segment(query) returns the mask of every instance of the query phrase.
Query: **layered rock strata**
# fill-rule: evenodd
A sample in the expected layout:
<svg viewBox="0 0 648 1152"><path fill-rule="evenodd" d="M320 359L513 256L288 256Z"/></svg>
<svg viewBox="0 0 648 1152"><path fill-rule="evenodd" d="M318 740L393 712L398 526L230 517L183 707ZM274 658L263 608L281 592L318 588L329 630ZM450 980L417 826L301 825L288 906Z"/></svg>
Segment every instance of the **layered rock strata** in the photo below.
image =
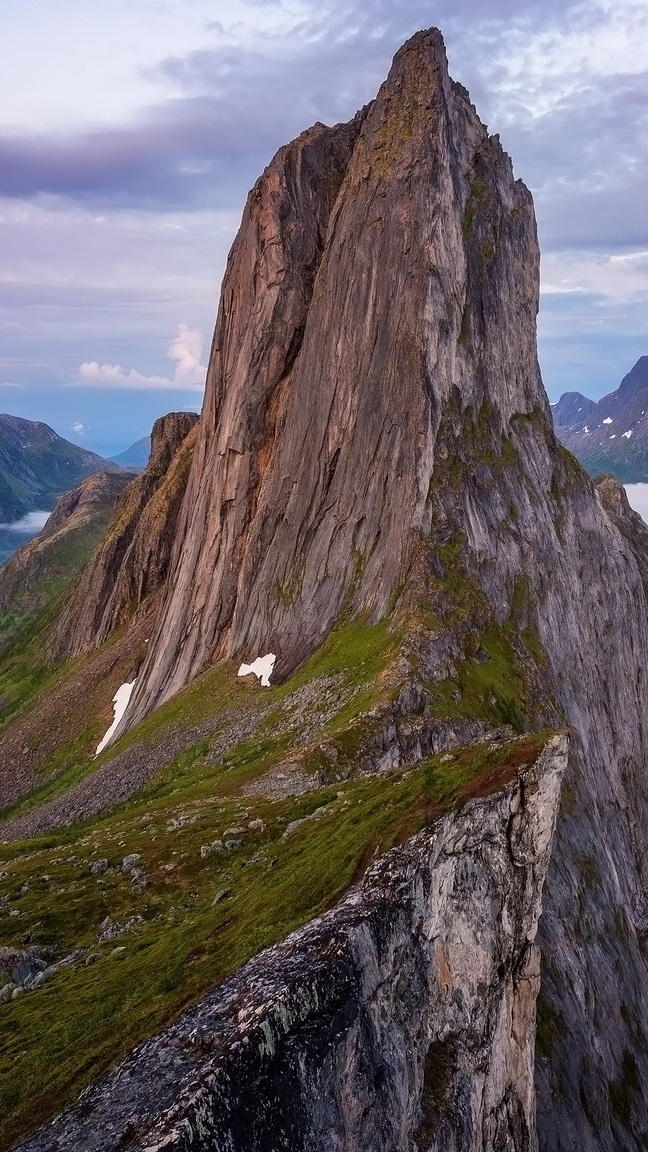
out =
<svg viewBox="0 0 648 1152"><path fill-rule="evenodd" d="M155 422L152 433L150 458L146 470L131 482L118 501L106 534L73 593L50 638L50 654L60 662L102 644L115 628L127 622L154 591L158 589L166 576L178 518L190 467L198 418L194 413L169 413Z"/></svg>
<svg viewBox="0 0 648 1152"><path fill-rule="evenodd" d="M536 763L494 796L472 801L382 858L335 909L258 956L158 1036L139 1047L75 1107L19 1147L24 1152L107 1152L126 1147L135 1150L235 1149L239 1152L304 1151L389 1152L491 1149L536 1152L532 1040L540 964L535 939L567 752L565 736L550 738Z"/></svg>

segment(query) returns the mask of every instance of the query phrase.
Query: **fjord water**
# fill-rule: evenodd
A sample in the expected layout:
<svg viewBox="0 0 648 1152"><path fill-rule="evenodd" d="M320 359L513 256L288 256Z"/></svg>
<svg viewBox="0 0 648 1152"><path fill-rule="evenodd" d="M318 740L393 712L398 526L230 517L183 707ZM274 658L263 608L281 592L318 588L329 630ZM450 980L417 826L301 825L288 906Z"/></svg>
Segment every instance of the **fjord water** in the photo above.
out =
<svg viewBox="0 0 648 1152"><path fill-rule="evenodd" d="M52 511L42 510L37 510L29 513L20 520L9 524L0 523L0 565L4 564L9 557L41 531Z"/></svg>

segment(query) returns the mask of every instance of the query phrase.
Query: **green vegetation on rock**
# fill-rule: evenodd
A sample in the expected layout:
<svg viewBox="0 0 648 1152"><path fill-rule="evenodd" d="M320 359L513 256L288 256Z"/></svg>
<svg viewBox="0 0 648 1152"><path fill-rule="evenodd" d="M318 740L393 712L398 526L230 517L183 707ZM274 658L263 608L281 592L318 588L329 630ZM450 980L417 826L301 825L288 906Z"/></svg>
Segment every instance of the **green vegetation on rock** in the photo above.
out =
<svg viewBox="0 0 648 1152"><path fill-rule="evenodd" d="M109 815L27 842L0 846L0 904L4 943L16 947L51 946L62 956L81 950L75 965L61 967L44 986L2 1006L3 1026L0 1053L0 1096L5 1147L57 1111L112 1062L259 951L330 906L375 857L425 825L433 817L471 795L489 794L538 756L547 736L540 734L505 745L460 748L403 772L358 777L296 797L274 797L248 790L282 754L270 737L256 749L245 740L219 763L211 762L208 740L183 753L151 787ZM140 916L144 919L119 937L97 944L99 928L107 916L121 926ZM147 882L142 891L122 869L122 859L136 852ZM92 865L107 859L109 870L92 873ZM230 839L238 845L229 852L219 846Z"/></svg>

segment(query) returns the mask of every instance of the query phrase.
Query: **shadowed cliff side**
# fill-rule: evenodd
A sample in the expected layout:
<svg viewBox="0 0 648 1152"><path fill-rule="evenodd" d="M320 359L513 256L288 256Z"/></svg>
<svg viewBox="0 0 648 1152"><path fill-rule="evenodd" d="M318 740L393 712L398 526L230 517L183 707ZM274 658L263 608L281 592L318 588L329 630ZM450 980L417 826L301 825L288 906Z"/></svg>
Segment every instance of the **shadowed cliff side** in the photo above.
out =
<svg viewBox="0 0 648 1152"><path fill-rule="evenodd" d="M115 628L129 621L147 597L158 588L166 576L179 513L190 467L198 418L193 413L170 413L156 421L153 428L150 459L145 471L131 482L118 500L105 536L84 572L53 631L49 643L50 656L58 661L63 661L102 644Z"/></svg>
<svg viewBox="0 0 648 1152"><path fill-rule="evenodd" d="M607 474L595 479L596 490L602 505L611 520L628 542L637 561L645 592L648 599L648 527L641 515L630 506L624 486L611 475Z"/></svg>

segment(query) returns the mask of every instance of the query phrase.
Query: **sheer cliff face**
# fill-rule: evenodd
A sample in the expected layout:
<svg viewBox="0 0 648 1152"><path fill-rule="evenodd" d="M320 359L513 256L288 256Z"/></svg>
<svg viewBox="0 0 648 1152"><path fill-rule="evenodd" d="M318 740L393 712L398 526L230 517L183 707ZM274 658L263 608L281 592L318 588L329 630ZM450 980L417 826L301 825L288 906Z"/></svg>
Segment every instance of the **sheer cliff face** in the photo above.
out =
<svg viewBox="0 0 648 1152"><path fill-rule="evenodd" d="M196 416L191 413L170 413L156 421L152 430L150 459L145 471L131 482L117 502L107 533L84 572L53 632L49 643L50 653L56 660L65 660L100 645L114 629L128 621L148 596L158 589L166 577L180 509L186 486L195 439Z"/></svg>
<svg viewBox="0 0 648 1152"><path fill-rule="evenodd" d="M251 658L271 650L278 655L277 676L286 675L318 645L346 605L380 618L406 570L409 540L430 519L426 503L434 457L436 432L444 403L455 387L474 408L495 395L504 418L545 402L538 374L534 340L538 258L532 202L525 187L513 179L509 159L480 122L464 90L449 80L441 36L434 31L417 36L397 54L389 77L373 103L350 124L330 129L317 126L279 152L250 195L224 280L200 434L160 628L166 641L156 646L129 717L136 718L178 689L215 655Z"/></svg>
<svg viewBox="0 0 648 1152"><path fill-rule="evenodd" d="M454 659L466 656L467 629L507 624L515 652L532 655L539 681L554 703L530 703L521 723L540 724L561 714L573 732L573 753L540 930L544 966L541 1004L544 1024L538 1074L540 1148L631 1149L648 1137L648 975L644 953L648 920L643 855L648 838L646 680L648 645L645 598L635 557L604 511L580 466L554 439L534 350L539 260L532 204L496 139L488 137L464 91L449 79L439 33L421 33L402 48L377 99L349 125L331 129L317 126L279 153L252 191L228 265L209 372L206 403L158 628L124 724L131 725L188 681L209 659L278 653L277 675L284 676L309 654L346 610L375 619L422 602L433 607L424 641L412 643L424 689L433 694ZM450 554L461 574L449 604Z"/></svg>
<svg viewBox="0 0 648 1152"><path fill-rule="evenodd" d="M535 939L567 753L565 736L550 739L536 762L495 795L473 801L384 856L336 907L253 960L159 1035L141 1046L58 1120L20 1145L21 1152L103 1152L126 1147L135 1150L229 1149L238 1152L411 1152L445 1152L449 1149L536 1152L532 1043L540 965Z"/></svg>

